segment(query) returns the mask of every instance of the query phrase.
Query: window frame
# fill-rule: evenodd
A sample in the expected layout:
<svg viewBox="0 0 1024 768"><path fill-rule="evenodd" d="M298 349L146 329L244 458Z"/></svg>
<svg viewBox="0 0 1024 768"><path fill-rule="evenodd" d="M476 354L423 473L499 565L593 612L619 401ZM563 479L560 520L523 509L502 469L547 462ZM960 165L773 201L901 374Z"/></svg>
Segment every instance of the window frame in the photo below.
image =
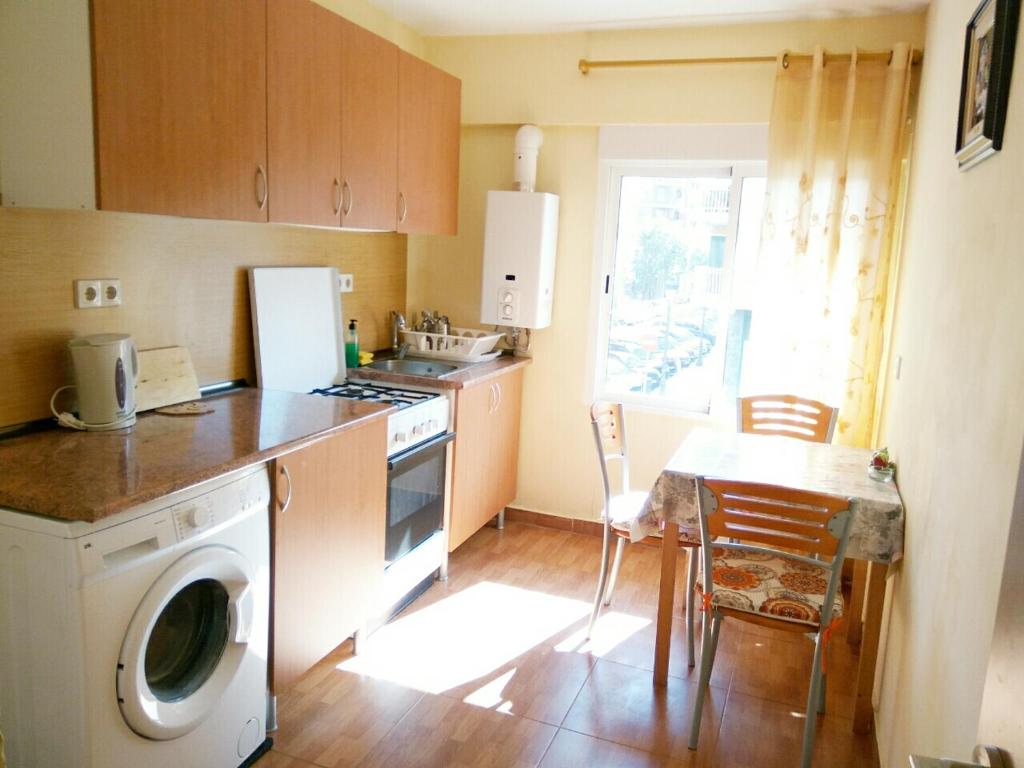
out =
<svg viewBox="0 0 1024 768"><path fill-rule="evenodd" d="M713 392L707 409L693 407L693 403L681 402L676 399L641 393L608 392L604 386L608 352L612 290L614 280L622 180L625 176L639 176L671 178L706 177L732 178L723 267L723 302L728 308L732 306L736 243L739 229L743 180L748 177L766 177L767 160L739 160L731 162L716 160L659 160L653 161L600 159L599 164L599 196L595 226L595 241L593 271L595 276L591 317L591 340L588 346L588 400L612 400L631 407L676 415L717 418L719 407L734 416L735 404L719 404L721 390ZM725 355L724 347L718 354Z"/></svg>

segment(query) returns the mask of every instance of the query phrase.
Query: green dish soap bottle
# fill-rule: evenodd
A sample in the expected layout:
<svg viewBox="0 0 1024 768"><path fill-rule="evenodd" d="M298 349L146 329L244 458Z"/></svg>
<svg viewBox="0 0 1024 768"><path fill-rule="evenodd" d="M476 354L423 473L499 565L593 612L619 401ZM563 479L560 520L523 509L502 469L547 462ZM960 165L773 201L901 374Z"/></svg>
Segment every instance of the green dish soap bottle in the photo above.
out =
<svg viewBox="0 0 1024 768"><path fill-rule="evenodd" d="M346 367L352 369L359 367L359 344L356 319L351 319L346 333L345 350Z"/></svg>

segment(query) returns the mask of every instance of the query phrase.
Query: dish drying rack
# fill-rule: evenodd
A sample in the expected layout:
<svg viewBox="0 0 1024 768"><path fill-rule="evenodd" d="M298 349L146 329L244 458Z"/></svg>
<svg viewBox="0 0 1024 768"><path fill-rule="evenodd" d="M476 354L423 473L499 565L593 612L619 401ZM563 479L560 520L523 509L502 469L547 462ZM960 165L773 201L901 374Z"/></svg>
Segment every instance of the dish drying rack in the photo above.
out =
<svg viewBox="0 0 1024 768"><path fill-rule="evenodd" d="M475 329L452 327L449 334L402 330L401 334L404 341L409 344L408 352L417 356L464 362L480 362L497 357L501 351L492 351L504 334L498 333L489 333Z"/></svg>

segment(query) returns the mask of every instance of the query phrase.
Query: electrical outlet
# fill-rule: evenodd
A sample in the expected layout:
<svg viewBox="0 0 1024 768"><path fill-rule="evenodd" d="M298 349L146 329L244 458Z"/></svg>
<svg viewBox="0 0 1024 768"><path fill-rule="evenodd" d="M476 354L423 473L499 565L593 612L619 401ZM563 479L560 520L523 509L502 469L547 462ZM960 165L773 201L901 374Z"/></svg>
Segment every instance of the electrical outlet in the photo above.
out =
<svg viewBox="0 0 1024 768"><path fill-rule="evenodd" d="M339 274L339 288L340 292L345 293L352 292L354 288L354 280L352 274Z"/></svg>
<svg viewBox="0 0 1024 768"><path fill-rule="evenodd" d="M74 280L75 302L75 308L97 308L102 306L102 300L100 280Z"/></svg>
<svg viewBox="0 0 1024 768"><path fill-rule="evenodd" d="M120 279L104 279L100 281L100 292L101 306L120 306L122 303L122 298L121 283Z"/></svg>

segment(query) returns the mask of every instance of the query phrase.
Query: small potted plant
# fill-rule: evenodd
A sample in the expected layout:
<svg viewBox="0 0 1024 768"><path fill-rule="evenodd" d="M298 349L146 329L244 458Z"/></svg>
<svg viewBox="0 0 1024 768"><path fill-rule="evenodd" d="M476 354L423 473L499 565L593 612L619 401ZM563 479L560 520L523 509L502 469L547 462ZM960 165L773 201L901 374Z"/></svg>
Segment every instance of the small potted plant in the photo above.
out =
<svg viewBox="0 0 1024 768"><path fill-rule="evenodd" d="M878 480L887 482L892 480L895 474L896 468L896 463L891 460L889 456L888 448L885 447L873 452L871 460L868 468L868 472L871 477Z"/></svg>

